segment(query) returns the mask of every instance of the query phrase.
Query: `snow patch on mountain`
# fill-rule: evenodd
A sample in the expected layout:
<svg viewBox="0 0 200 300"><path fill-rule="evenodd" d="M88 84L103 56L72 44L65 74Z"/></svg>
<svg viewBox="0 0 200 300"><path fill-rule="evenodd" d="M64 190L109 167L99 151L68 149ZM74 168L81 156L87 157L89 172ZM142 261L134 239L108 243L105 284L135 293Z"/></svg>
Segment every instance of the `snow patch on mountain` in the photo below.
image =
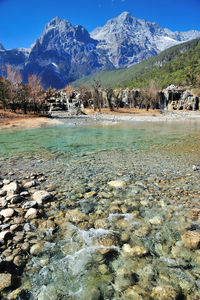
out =
<svg viewBox="0 0 200 300"><path fill-rule="evenodd" d="M116 68L127 67L135 63L137 63L151 56L155 55L168 48L181 43L200 37L200 31L178 32L173 32L166 28L162 28L156 23L149 22L141 19L137 19L127 12L123 12L121 15L108 21L103 27L99 27L93 30L90 34L92 38L99 41L98 48L106 50L109 58Z"/></svg>

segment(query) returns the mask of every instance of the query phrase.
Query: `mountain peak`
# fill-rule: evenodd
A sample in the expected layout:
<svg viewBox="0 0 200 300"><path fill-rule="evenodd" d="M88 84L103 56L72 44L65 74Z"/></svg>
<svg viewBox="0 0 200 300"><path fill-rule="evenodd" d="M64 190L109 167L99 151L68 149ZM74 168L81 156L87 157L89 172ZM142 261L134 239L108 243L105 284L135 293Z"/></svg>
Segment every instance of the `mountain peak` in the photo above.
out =
<svg viewBox="0 0 200 300"><path fill-rule="evenodd" d="M126 11L124 11L124 12L120 14L117 18L122 19L120 20L126 19L130 17L132 17L130 13Z"/></svg>
<svg viewBox="0 0 200 300"><path fill-rule="evenodd" d="M47 25L48 26L55 26L59 24L61 21L62 23L62 19L59 17L57 16L51 20Z"/></svg>
<svg viewBox="0 0 200 300"><path fill-rule="evenodd" d="M48 23L46 24L45 28L44 33L46 33L51 30L57 28L58 28L60 32L61 31L65 30L66 28L71 26L71 23L65 20L64 20L57 16Z"/></svg>
<svg viewBox="0 0 200 300"><path fill-rule="evenodd" d="M3 51L5 50L4 46L0 43L0 50L4 50Z"/></svg>
<svg viewBox="0 0 200 300"><path fill-rule="evenodd" d="M107 51L110 60L116 68L128 67L149 57L156 55L161 51L178 44L198 37L200 34L199 32L190 33L190 32L183 33L179 32L173 32L168 29L162 28L157 24L133 17L131 14L125 11L118 16L110 20L102 27L98 27L91 32L91 37L99 41L98 48Z"/></svg>

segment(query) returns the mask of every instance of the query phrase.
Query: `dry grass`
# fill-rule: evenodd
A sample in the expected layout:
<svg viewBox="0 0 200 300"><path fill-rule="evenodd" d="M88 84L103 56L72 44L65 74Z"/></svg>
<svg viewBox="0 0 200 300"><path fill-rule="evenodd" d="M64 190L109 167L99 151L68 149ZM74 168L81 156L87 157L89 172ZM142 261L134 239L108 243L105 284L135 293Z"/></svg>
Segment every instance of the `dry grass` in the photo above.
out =
<svg viewBox="0 0 200 300"><path fill-rule="evenodd" d="M1 109L0 110L0 129L3 129L17 127L38 127L44 124L48 123L48 121L49 119L45 117L39 117L38 115L30 114L32 113L26 114L24 114L20 112L15 113L11 111L7 110L5 111Z"/></svg>
<svg viewBox="0 0 200 300"><path fill-rule="evenodd" d="M23 113L19 111L20 112L15 113L9 110L4 111L3 109L0 109L0 122L5 120L6 119L19 119L34 118L38 118L38 115L33 114L31 113L23 114Z"/></svg>
<svg viewBox="0 0 200 300"><path fill-rule="evenodd" d="M108 108L102 108L101 110L101 114L118 115L125 116L125 115L129 116L138 115L160 115L160 111L155 109L156 110L151 109L150 108L148 112L146 109L128 108L124 108L114 109L114 111L110 111L110 109ZM92 109L84 108L86 109L82 109L83 112L88 115L90 114L94 114L95 113L99 111L97 110L96 112Z"/></svg>

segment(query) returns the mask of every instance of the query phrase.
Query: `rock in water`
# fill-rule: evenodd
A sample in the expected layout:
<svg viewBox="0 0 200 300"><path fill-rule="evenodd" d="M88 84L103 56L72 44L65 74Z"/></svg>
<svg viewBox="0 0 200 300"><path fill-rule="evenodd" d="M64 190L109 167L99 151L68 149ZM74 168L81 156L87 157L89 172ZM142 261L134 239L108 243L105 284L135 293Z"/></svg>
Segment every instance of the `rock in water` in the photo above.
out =
<svg viewBox="0 0 200 300"><path fill-rule="evenodd" d="M35 244L30 248L30 254L35 255L40 255L38 254L42 253L43 249L43 242L39 242Z"/></svg>
<svg viewBox="0 0 200 300"><path fill-rule="evenodd" d="M42 191L38 191L34 193L32 197L34 201L35 201L39 204L41 205L42 204L45 202L47 202L47 200L50 200L52 196L51 195L51 194L46 191L40 190Z"/></svg>
<svg viewBox="0 0 200 300"><path fill-rule="evenodd" d="M195 165L193 165L192 169L194 170L192 171L197 171L198 169L199 168Z"/></svg>
<svg viewBox="0 0 200 300"><path fill-rule="evenodd" d="M183 235L182 236L182 241L185 247L187 248L194 249L198 249L200 245L200 232L196 231L188 231Z"/></svg>
<svg viewBox="0 0 200 300"><path fill-rule="evenodd" d="M0 273L0 291L1 291L5 288L10 287L12 283L12 278L11 274L7 273L6 274L4 273Z"/></svg>
<svg viewBox="0 0 200 300"><path fill-rule="evenodd" d="M123 181L117 180L113 181L108 182L108 185L114 188L121 188L125 186L127 184Z"/></svg>
<svg viewBox="0 0 200 300"><path fill-rule="evenodd" d="M172 286L166 285L164 286L158 286L154 288L153 287L152 293L151 295L152 299L165 300L171 299L171 300L175 299L173 300L177 299L178 295L178 294Z"/></svg>

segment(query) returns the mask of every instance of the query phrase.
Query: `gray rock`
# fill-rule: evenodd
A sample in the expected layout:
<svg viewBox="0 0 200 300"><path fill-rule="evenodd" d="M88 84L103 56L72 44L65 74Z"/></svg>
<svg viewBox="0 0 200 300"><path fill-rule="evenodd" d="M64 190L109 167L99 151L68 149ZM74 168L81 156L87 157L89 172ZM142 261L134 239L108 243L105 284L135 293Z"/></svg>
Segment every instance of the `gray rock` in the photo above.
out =
<svg viewBox="0 0 200 300"><path fill-rule="evenodd" d="M26 232L30 232L31 231L31 227L29 223L25 223L24 228L24 229Z"/></svg>
<svg viewBox="0 0 200 300"><path fill-rule="evenodd" d="M3 232L4 230L10 228L10 224L8 223L4 224L3 223L0 227L0 228Z"/></svg>
<svg viewBox="0 0 200 300"><path fill-rule="evenodd" d="M21 200L21 199L20 195L16 194L18 195L14 194L12 195L11 195L7 197L6 198L7 201L13 203L11 204L16 204L20 202Z"/></svg>
<svg viewBox="0 0 200 300"><path fill-rule="evenodd" d="M36 208L37 206L37 202L35 201L29 201L25 202L22 206L23 209Z"/></svg>
<svg viewBox="0 0 200 300"><path fill-rule="evenodd" d="M1 198L0 203L0 204L2 208L6 208L8 204L8 201L5 200L5 198Z"/></svg>

